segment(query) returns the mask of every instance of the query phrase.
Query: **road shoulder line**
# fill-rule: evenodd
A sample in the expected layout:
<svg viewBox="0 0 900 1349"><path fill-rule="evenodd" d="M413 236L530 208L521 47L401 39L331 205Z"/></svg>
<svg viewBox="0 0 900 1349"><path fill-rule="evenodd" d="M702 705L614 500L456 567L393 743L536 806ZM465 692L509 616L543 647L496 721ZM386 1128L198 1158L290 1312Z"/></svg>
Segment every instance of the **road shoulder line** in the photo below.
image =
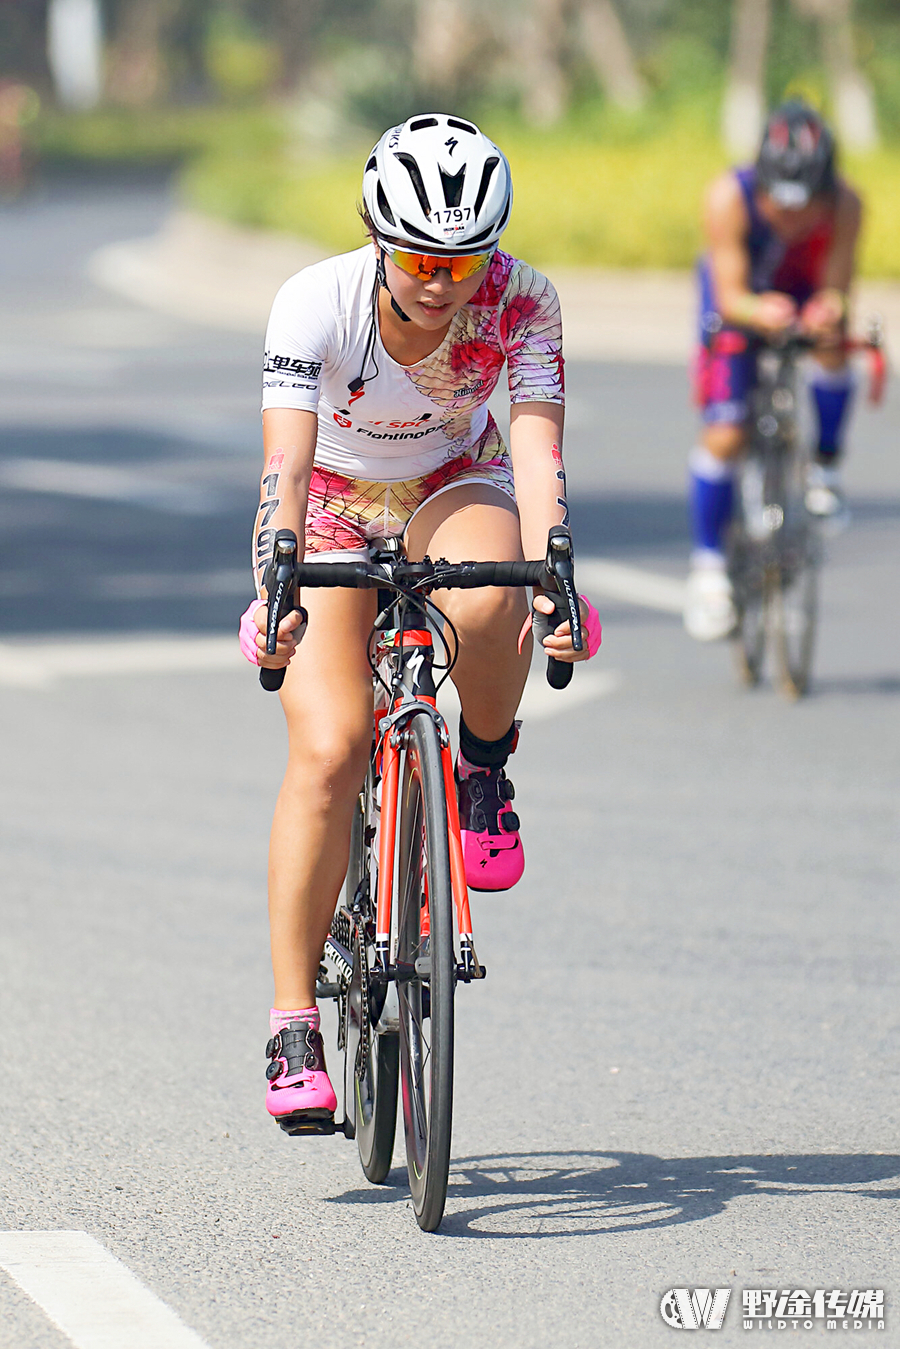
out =
<svg viewBox="0 0 900 1349"><path fill-rule="evenodd" d="M20 1231L0 1233L0 1266L70 1340L76 1349L107 1349L127 1345L129 1349L207 1349L206 1343L97 1240L83 1231Z"/></svg>

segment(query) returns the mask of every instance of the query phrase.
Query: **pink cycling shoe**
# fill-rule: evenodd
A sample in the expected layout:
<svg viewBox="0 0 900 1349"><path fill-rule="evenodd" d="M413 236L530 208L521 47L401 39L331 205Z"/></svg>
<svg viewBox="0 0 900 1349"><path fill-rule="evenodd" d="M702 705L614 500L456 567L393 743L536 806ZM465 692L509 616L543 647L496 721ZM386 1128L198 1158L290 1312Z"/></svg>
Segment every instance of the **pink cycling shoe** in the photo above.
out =
<svg viewBox="0 0 900 1349"><path fill-rule="evenodd" d="M305 1021L295 1020L282 1027L267 1043L266 1054L271 1061L266 1071L268 1083L265 1107L287 1133L302 1125L333 1121L337 1100L326 1069L322 1036L320 1032Z"/></svg>
<svg viewBox="0 0 900 1349"><path fill-rule="evenodd" d="M488 769L471 765L460 757L457 761L456 773L463 854L467 884L476 891L501 891L514 887L524 872L524 851L519 834L520 820L509 805L515 794L513 785L507 778L503 768Z"/></svg>

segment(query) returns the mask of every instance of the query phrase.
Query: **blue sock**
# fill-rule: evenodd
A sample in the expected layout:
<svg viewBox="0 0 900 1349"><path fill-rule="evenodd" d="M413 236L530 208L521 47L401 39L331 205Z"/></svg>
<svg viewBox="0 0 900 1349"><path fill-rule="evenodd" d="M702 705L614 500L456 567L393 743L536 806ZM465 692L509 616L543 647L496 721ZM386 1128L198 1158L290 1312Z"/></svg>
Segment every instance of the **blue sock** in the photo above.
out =
<svg viewBox="0 0 900 1349"><path fill-rule="evenodd" d="M846 367L837 371L816 370L810 385L818 421L818 433L817 456L822 463L834 463L841 453L844 427L854 388L853 372Z"/></svg>
<svg viewBox="0 0 900 1349"><path fill-rule="evenodd" d="M725 532L732 516L734 489L734 467L730 462L719 459L701 445L692 450L690 458L690 498L693 547L696 561L704 558L710 561L723 556Z"/></svg>

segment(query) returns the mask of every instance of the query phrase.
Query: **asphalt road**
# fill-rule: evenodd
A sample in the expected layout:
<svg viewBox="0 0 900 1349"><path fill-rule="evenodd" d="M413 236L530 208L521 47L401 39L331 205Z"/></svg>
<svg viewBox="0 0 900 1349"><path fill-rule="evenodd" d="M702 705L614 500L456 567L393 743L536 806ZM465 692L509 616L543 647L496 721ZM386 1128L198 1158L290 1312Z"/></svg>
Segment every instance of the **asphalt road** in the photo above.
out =
<svg viewBox="0 0 900 1349"><path fill-rule="evenodd" d="M691 644L674 615L607 600L598 694L552 705L527 723L513 769L529 864L516 890L472 903L485 984L460 989L453 1173L442 1232L421 1235L410 1211L401 1152L386 1187L369 1187L346 1140L287 1140L265 1116L263 1066L270 993L264 899L266 831L284 757L280 711L247 670L63 674L41 688L0 682L2 874L0 1012L0 1344L6 1349L59 1349L72 1343L3 1270L3 1231L88 1232L214 1349L431 1345L643 1349L676 1336L659 1315L660 1296L673 1286L734 1289L720 1343L742 1342L741 1289L886 1289L886 1344L900 1344L898 1078L898 800L900 395L877 415L860 410L848 470L855 526L829 549L815 690L800 706L735 686L727 650ZM79 641L113 653L124 637L230 633L250 591L245 558L259 452L257 341L175 322L106 295L85 279L86 258L101 244L154 231L168 206L163 184L59 183L0 217L2 278L0 646L22 653ZM579 550L673 577L684 572L683 461L694 430L683 372L662 365L571 365L567 461Z"/></svg>

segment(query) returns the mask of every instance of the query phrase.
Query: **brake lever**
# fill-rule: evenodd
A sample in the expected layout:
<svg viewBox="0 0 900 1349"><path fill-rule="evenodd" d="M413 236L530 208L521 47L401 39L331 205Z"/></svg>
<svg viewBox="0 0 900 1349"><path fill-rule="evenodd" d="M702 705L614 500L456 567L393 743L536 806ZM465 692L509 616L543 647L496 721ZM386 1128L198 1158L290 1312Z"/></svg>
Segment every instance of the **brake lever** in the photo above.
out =
<svg viewBox="0 0 900 1349"><path fill-rule="evenodd" d="M295 609L297 553L297 536L291 529L278 529L275 538L273 556L266 570L263 582L268 596L267 605L266 654L275 654L279 626L284 617ZM276 669L261 667L259 673L260 684L266 691L276 691L281 688L285 675L285 667Z"/></svg>
<svg viewBox="0 0 900 1349"><path fill-rule="evenodd" d="M542 623L535 610L535 634L542 645L545 637L551 635L560 622L568 618L573 646L576 651L582 651L584 644L580 607L574 581L574 557L571 533L565 525L556 525L549 530L546 562L548 598L554 603L556 615L545 615L546 624ZM567 687L572 677L572 663L562 661L548 655L547 679L552 688L561 689Z"/></svg>

